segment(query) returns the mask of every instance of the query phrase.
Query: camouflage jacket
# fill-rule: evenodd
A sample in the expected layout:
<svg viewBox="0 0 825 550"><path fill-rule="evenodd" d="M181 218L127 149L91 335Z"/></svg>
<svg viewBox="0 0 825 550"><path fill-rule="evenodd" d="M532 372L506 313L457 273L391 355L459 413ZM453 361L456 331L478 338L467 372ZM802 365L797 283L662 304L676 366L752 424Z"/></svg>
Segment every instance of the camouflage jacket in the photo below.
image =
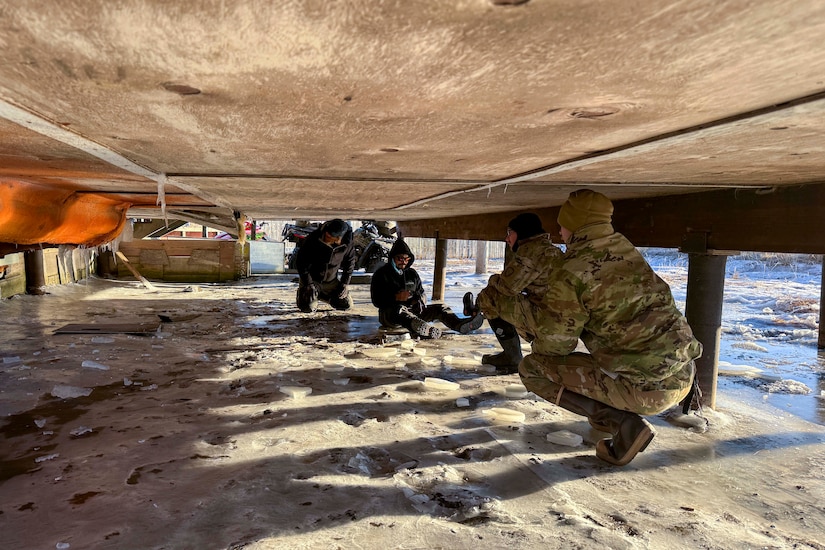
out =
<svg viewBox="0 0 825 550"><path fill-rule="evenodd" d="M634 246L608 223L595 223L578 229L571 237L562 263L550 272L552 286L546 297L546 304L536 320L541 327L542 343L537 343L543 353L551 355L566 355L574 350L580 338L604 372L613 376L620 375L638 384L655 383L671 376L701 354L701 344L694 338L691 328L676 306L669 285L659 278Z"/></svg>
<svg viewBox="0 0 825 550"><path fill-rule="evenodd" d="M505 296L516 296L523 293L529 301L537 304L542 302L549 287L550 274L552 270L550 266L559 261L562 255L562 251L552 243L550 235L546 233L542 233L519 242L518 250L506 259L502 274L491 275L487 286Z"/></svg>

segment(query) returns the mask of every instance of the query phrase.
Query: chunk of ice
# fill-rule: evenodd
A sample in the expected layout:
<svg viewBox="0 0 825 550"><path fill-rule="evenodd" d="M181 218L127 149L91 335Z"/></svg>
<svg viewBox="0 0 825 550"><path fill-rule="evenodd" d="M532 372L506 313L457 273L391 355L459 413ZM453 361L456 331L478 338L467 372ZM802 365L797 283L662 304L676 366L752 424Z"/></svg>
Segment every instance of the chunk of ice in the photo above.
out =
<svg viewBox="0 0 825 550"><path fill-rule="evenodd" d="M378 347L374 348L365 348L360 350L365 356L372 358L379 358L377 359L395 357L398 353L398 348L392 347Z"/></svg>
<svg viewBox="0 0 825 550"><path fill-rule="evenodd" d="M423 384L425 388L429 390L440 391L450 391L459 389L460 385L458 383L438 378L432 377L425 377Z"/></svg>
<svg viewBox="0 0 825 550"><path fill-rule="evenodd" d="M450 355L445 355L443 358L444 363L457 366L476 366L479 362L473 358L461 357Z"/></svg>
<svg viewBox="0 0 825 550"><path fill-rule="evenodd" d="M547 434L546 438L548 442L555 443L561 445L573 447L581 445L584 439L579 435L567 430L559 430L561 431L552 432Z"/></svg>
<svg viewBox="0 0 825 550"><path fill-rule="evenodd" d="M280 386L279 391L295 399L301 399L312 393L312 388L308 387L296 386Z"/></svg>
<svg viewBox="0 0 825 550"><path fill-rule="evenodd" d="M528 391L524 385L520 384L512 384L505 387L505 396L512 398L523 398L528 395Z"/></svg>
<svg viewBox="0 0 825 550"><path fill-rule="evenodd" d="M493 407L482 411L482 414L492 420L502 422L523 422L526 417L524 413L511 409L507 408Z"/></svg>
<svg viewBox="0 0 825 550"><path fill-rule="evenodd" d="M84 360L81 365L84 368L90 368L100 370L109 370L108 366L98 362L90 360Z"/></svg>
<svg viewBox="0 0 825 550"><path fill-rule="evenodd" d="M52 388L51 395L54 397L66 399L67 398L71 398L84 397L89 395L92 393L92 389L88 388L83 388L65 385L57 385Z"/></svg>

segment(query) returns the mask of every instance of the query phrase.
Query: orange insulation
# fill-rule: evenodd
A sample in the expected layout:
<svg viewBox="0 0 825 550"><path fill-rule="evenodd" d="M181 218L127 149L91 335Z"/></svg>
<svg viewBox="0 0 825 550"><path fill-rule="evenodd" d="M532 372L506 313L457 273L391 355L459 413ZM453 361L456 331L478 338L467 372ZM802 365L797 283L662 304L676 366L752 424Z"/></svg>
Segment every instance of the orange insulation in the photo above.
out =
<svg viewBox="0 0 825 550"><path fill-rule="evenodd" d="M20 182L13 180L0 180L0 242L28 245L36 244L97 246L114 240L121 232L126 222L126 214L130 204L93 193L79 193L74 190Z"/></svg>

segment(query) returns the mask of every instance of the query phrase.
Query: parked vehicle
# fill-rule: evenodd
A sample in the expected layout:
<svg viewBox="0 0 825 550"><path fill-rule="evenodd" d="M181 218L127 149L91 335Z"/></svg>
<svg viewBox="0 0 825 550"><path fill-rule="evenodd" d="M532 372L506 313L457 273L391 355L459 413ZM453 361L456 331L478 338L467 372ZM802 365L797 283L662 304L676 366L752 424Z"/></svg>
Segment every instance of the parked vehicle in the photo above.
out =
<svg viewBox="0 0 825 550"><path fill-rule="evenodd" d="M377 222L368 220L362 222L362 226L354 231L353 239L357 256L356 269L363 269L368 273L372 273L389 261L389 252L395 240L395 226L393 222Z"/></svg>
<svg viewBox="0 0 825 550"><path fill-rule="evenodd" d="M353 231L353 242L356 252L357 260L355 270L364 269L367 273L372 273L389 261L389 251L395 240L395 222L380 222L369 220L361 221L361 226ZM295 243L293 251L287 255L286 264L289 269L295 269L295 261L299 248L307 236L320 227L323 223L297 220L295 224L285 224L282 234L282 241Z"/></svg>

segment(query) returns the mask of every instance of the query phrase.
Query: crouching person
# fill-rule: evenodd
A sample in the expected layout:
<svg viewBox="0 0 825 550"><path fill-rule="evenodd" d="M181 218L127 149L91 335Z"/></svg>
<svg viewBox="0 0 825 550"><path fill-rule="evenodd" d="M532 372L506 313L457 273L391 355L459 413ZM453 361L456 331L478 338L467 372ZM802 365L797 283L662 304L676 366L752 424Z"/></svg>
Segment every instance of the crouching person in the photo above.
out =
<svg viewBox="0 0 825 550"><path fill-rule="evenodd" d="M479 314L464 318L459 317L448 307L442 304L425 305L424 289L419 274L412 267L416 257L403 239L399 238L394 243L389 254L391 260L373 274L371 282L371 299L374 306L378 308L379 320L382 326L392 328L404 327L419 337L436 339L441 337L441 330L429 323L438 320L451 329L462 334L466 334L479 328L483 322L483 317Z"/></svg>
<svg viewBox="0 0 825 550"><path fill-rule="evenodd" d="M677 309L669 286L657 276L634 246L611 226L613 205L605 195L588 190L581 190L571 194L560 210L558 220L567 250L562 262L552 270L546 301L555 307L543 310L538 321L543 335L532 342L532 354L525 356L519 367L520 376L525 386L534 393L570 411L587 417L593 427L612 436L597 443L596 453L599 458L615 465L625 465L646 448L655 435L653 428L642 416L661 413L686 398L694 380L695 362L702 350L685 318ZM590 353L574 352L580 338Z"/></svg>
<svg viewBox="0 0 825 550"><path fill-rule="evenodd" d="M309 235L298 251L296 259L296 267L299 277L299 285L296 298L296 304L300 311L307 313L316 312L319 301L325 301L338 310L349 310L352 306L352 299L349 295L348 288L357 259L353 243L353 232L348 223L340 219L334 219L325 223Z"/></svg>
<svg viewBox="0 0 825 550"><path fill-rule="evenodd" d="M562 251L553 244L551 237L544 229L540 219L535 213L521 213L509 222L505 234L505 241L512 254L506 255L503 273L491 275L486 287L479 294L475 305L471 292L464 295L464 315L482 311L502 348L500 353L483 355L482 363L494 366L499 373L510 374L518 372L518 366L523 357L521 347L520 336L531 342L538 334L534 321L541 310L551 306L546 305L545 295L553 267L561 257Z"/></svg>

